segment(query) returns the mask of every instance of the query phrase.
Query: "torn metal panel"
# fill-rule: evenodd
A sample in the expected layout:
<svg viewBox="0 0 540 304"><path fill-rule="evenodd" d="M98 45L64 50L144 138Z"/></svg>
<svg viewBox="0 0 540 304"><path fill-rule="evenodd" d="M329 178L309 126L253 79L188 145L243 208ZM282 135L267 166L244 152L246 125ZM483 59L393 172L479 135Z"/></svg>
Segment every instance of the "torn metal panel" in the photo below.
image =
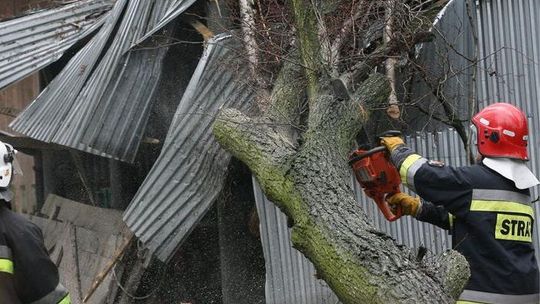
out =
<svg viewBox="0 0 540 304"><path fill-rule="evenodd" d="M164 0L169 3L161 7L167 10L165 10L159 15L163 17L147 32L147 33L136 42L136 44L139 44L155 33L172 20L178 16L193 4L196 0Z"/></svg>
<svg viewBox="0 0 540 304"><path fill-rule="evenodd" d="M119 0L115 4L98 33L74 56L62 71L44 90L10 125L15 130L32 138L46 142L52 142L52 138L56 134L64 119L72 109L74 103L89 77L113 30L116 23L120 17L127 0Z"/></svg>
<svg viewBox="0 0 540 304"><path fill-rule="evenodd" d="M467 15L467 6L464 0L450 0L438 14L433 24L432 31L434 35L433 41L421 44L417 49L417 63L423 72L417 72L412 82L408 104L417 104L431 115L411 114L407 121L413 130L425 128L427 124L430 132L440 127L447 128L441 123L437 123L429 116L434 115L441 117L445 117L444 111L439 98L443 98L458 118L465 118L468 114L468 104L472 97L473 79L475 71L474 60L474 47L472 43L474 29ZM438 90L437 94L433 93Z"/></svg>
<svg viewBox="0 0 540 304"><path fill-rule="evenodd" d="M230 35L219 35L210 41L200 62L177 109L173 122L160 155L135 197L124 214L124 220L128 226L160 260L167 261L189 233L205 214L221 190L230 155L223 150L213 137L211 127L215 116L221 107L233 107L245 112L251 104L255 94L249 82L249 73L245 66L238 63L237 43Z"/></svg>
<svg viewBox="0 0 540 304"><path fill-rule="evenodd" d="M137 41L157 25L164 21L171 22L168 12L183 3L182 10L174 10L177 15L187 8L194 1L168 1L118 0L102 28L98 33L68 64L46 89L10 126L15 130L33 138L66 146L103 156L132 162L136 154L146 126L155 90L159 81L163 58L168 50L166 38L156 42L158 46L132 48Z"/></svg>
<svg viewBox="0 0 540 304"><path fill-rule="evenodd" d="M0 23L0 89L23 78L57 60L62 56L65 51L75 43L89 34L102 24L113 4L114 0L84 0L57 8L42 11L29 15Z"/></svg>

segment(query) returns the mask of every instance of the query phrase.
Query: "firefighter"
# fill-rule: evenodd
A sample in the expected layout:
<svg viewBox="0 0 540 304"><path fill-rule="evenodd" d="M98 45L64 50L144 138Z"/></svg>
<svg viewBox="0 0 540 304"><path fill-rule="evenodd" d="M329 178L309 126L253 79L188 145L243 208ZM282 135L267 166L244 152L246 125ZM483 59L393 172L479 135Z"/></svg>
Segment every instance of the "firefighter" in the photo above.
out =
<svg viewBox="0 0 540 304"><path fill-rule="evenodd" d="M403 184L418 194L422 199L401 193L386 199L393 206L401 206L404 213L421 220L451 231L453 248L465 256L470 266L471 276L457 303L540 303L539 290L539 273L532 239L534 215L529 189L540 182L527 167L528 156L527 149L528 134L527 119L522 111L509 103L498 103L486 107L472 118L472 132L473 146L478 153L476 165L461 167L452 167L437 161L428 160L407 147L401 137L389 137L380 139L390 152L392 161L400 173Z"/></svg>
<svg viewBox="0 0 540 304"><path fill-rule="evenodd" d="M44 240L40 228L22 216L11 211L10 204L14 195L9 188L14 173L17 169L15 158L16 151L11 145L0 142L0 304L23 304L29 303L38 304L70 304L69 294L59 281L58 269L50 259L44 244Z"/></svg>

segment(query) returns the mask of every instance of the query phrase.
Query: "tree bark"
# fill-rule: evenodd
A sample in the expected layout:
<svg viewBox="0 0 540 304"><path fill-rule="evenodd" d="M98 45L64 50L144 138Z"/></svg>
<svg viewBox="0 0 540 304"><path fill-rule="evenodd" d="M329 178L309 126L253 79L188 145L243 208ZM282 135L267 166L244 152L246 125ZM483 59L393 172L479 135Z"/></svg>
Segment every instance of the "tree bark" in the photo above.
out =
<svg viewBox="0 0 540 304"><path fill-rule="evenodd" d="M213 126L214 136L224 148L247 165L265 193L288 217L291 228L292 245L313 262L320 278L325 280L343 303L453 303L469 278L469 269L465 258L455 251L451 250L427 263L417 261L409 249L399 245L389 236L373 228L360 206L355 200L351 186L351 172L347 162L354 138L368 119L372 108L386 104L390 91L388 78L381 74L368 72L386 59L384 55L399 49L400 44L392 41L365 61L346 78L355 81L356 91L348 98L334 96L330 80L321 72L316 26L313 9L306 0L290 0L296 19L299 51L290 56L299 56L300 66L292 60L286 61L274 86L269 110L260 118L251 118L234 109L222 109ZM291 135L289 123L299 117L296 112L305 90L307 92L309 111L306 128L298 141ZM409 37L413 43L419 37Z"/></svg>
<svg viewBox="0 0 540 304"><path fill-rule="evenodd" d="M350 183L351 174L346 159L352 138L368 116L368 110L359 110L368 103L378 103L387 98L389 91L387 80L383 75L374 74L363 83L356 99L349 102L338 101L330 95L321 94L311 111L304 143L297 148L285 139L270 123L250 118L233 109L226 109L221 112L214 125L214 134L222 146L247 164L269 198L276 203L292 222L292 241L294 246L313 262L319 274L331 287L343 303L451 303L459 294L469 276L467 263L463 257L454 251L449 251L445 257L439 258L445 262L428 267L413 260L408 249L398 246L392 238L372 227L359 205L354 199Z"/></svg>

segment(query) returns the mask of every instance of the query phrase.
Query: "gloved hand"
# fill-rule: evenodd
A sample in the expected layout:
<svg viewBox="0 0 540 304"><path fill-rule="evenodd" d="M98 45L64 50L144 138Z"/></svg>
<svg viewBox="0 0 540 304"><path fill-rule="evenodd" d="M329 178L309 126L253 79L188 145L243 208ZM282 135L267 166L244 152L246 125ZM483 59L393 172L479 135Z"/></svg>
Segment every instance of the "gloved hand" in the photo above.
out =
<svg viewBox="0 0 540 304"><path fill-rule="evenodd" d="M405 144L402 138L397 136L394 136L390 137L381 137L381 144L385 146L391 152L397 148L397 147Z"/></svg>
<svg viewBox="0 0 540 304"><path fill-rule="evenodd" d="M398 193L386 198L386 201L392 206L401 206L403 214L408 215L412 215L410 216L416 217L419 211L421 206L421 202L419 197L413 197L404 193Z"/></svg>

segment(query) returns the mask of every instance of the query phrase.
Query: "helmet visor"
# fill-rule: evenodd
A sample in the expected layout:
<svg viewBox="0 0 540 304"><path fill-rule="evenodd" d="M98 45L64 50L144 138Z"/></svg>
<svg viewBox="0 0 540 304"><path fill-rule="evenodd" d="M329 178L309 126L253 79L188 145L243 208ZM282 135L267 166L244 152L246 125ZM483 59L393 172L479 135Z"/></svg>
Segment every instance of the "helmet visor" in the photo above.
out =
<svg viewBox="0 0 540 304"><path fill-rule="evenodd" d="M478 135L476 126L473 124L471 124L470 127L469 141L469 145L474 162L475 161L479 158L478 141Z"/></svg>
<svg viewBox="0 0 540 304"><path fill-rule="evenodd" d="M471 145L477 145L477 137L478 139L477 129L475 125L473 124L470 125L470 130L469 141Z"/></svg>

